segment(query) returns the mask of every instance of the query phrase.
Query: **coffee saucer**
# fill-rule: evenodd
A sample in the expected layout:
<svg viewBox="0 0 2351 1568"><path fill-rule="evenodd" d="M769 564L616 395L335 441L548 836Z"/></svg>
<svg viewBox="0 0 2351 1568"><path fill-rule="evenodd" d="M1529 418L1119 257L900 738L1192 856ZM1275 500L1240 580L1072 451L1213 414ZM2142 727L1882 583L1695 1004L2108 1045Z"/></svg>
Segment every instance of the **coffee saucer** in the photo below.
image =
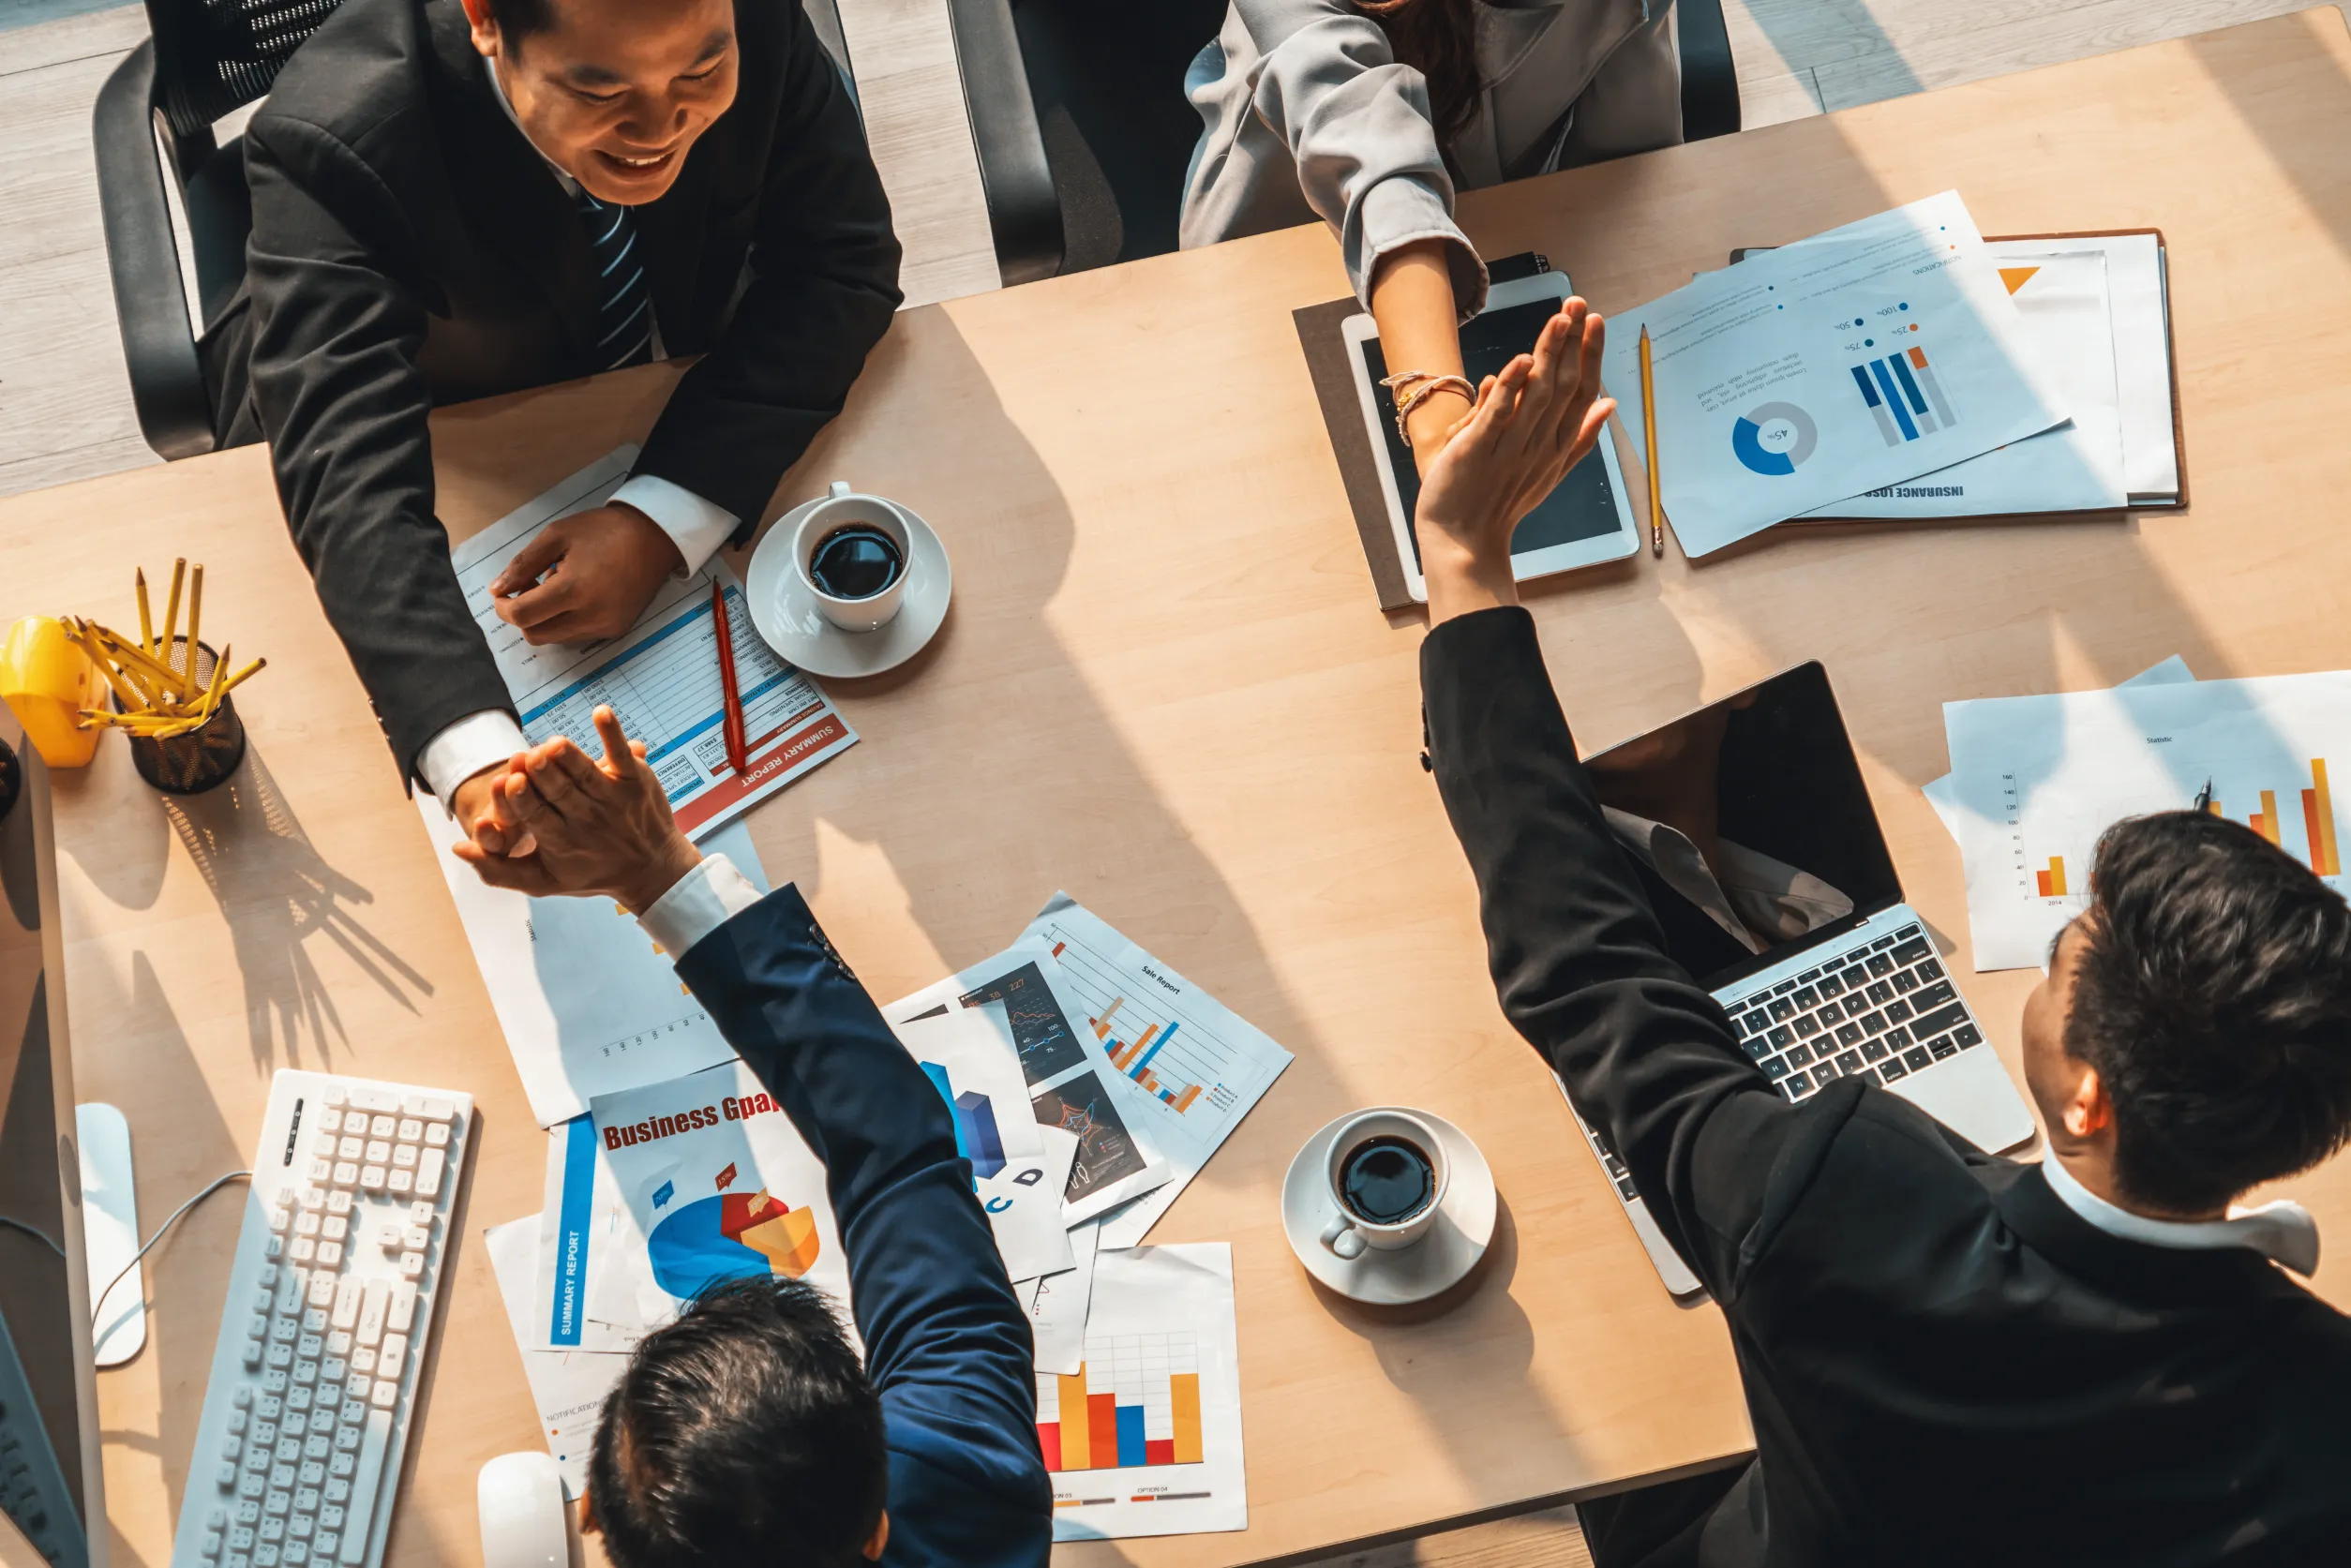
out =
<svg viewBox="0 0 2351 1568"><path fill-rule="evenodd" d="M1285 1235L1303 1266L1317 1281L1348 1298L1371 1305L1397 1306L1428 1301L1462 1281L1482 1258L1492 1237L1497 1212L1497 1193L1490 1166L1474 1142L1448 1120L1423 1110L1396 1107L1422 1119L1437 1129L1450 1166L1450 1178L1436 1220L1418 1245L1395 1252L1369 1249L1353 1261L1341 1259L1320 1243L1320 1233L1338 1210L1330 1195L1327 1173L1331 1142L1341 1127L1363 1112L1351 1112L1331 1121L1309 1139L1289 1166L1282 1191L1282 1217Z"/></svg>
<svg viewBox="0 0 2351 1568"><path fill-rule="evenodd" d="M756 627L776 655L817 677L844 679L879 675L906 662L926 646L943 623L951 595L951 570L945 547L932 528L913 511L895 501L887 502L905 522L910 538L905 595L900 612L887 625L869 633L849 633L835 626L821 615L811 590L793 568L794 539L806 512L829 497L818 497L786 513L769 529L752 555L744 588Z"/></svg>

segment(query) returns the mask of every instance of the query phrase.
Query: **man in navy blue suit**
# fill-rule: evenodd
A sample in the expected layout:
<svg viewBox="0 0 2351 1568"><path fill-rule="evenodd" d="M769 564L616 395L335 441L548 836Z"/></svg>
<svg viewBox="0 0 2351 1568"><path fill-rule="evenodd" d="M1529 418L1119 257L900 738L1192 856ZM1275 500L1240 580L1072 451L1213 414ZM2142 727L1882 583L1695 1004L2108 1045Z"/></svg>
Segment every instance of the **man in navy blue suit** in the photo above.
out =
<svg viewBox="0 0 2351 1568"><path fill-rule="evenodd" d="M590 1474L587 1514L615 1568L713 1563L1044 1565L1051 1550L1051 1494L1036 1435L1032 1337L956 1147L946 1106L789 886L763 897L722 854L703 858L677 829L657 781L607 708L597 709L603 761L559 739L520 756L496 784L538 847L521 859L459 847L491 883L532 893L609 896L632 911L824 1163L850 1271L854 1316L867 1351L861 1367L823 1293L796 1280L737 1281L706 1293L679 1322L645 1338L604 1410Z"/></svg>

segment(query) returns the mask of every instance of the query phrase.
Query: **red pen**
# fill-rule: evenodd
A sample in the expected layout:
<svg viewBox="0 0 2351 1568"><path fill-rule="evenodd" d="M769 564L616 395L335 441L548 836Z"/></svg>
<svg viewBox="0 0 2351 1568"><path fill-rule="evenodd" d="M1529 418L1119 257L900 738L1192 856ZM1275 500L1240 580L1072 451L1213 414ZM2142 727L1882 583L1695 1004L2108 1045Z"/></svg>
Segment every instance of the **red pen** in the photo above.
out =
<svg viewBox="0 0 2351 1568"><path fill-rule="evenodd" d="M745 724L733 654L730 623L722 584L714 582L712 608L724 707L723 731L727 760L738 777L747 775L749 768Z"/></svg>

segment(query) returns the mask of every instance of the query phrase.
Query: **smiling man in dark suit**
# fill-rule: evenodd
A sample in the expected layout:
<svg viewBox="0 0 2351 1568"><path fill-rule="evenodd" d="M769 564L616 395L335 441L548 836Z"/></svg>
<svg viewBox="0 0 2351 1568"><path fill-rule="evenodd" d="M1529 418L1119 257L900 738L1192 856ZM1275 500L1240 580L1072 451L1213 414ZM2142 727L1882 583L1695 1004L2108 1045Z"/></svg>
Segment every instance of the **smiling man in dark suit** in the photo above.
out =
<svg viewBox="0 0 2351 1568"><path fill-rule="evenodd" d="M785 470L834 413L897 306L900 249L853 100L796 0L350 0L291 59L246 135L253 221L245 290L202 346L225 443L267 438L292 532L407 776L424 783L493 854L517 836L492 798L489 776L526 744L491 653L461 598L438 519L427 415L431 408L677 355L697 354L610 503L549 527L493 587L497 613L534 643L584 641L625 630L669 574L697 569L721 544L746 539Z"/></svg>

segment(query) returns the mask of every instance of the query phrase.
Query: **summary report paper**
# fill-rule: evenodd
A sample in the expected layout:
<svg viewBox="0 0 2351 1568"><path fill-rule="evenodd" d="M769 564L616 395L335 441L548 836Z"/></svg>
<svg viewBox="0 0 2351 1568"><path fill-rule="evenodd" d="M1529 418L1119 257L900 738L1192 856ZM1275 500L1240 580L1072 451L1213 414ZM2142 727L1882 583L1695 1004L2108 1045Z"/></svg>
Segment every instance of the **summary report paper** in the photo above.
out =
<svg viewBox="0 0 2351 1568"><path fill-rule="evenodd" d="M1652 341L1662 500L1687 553L1701 557L1797 515L1947 467L2060 424L2068 412L2035 375L2018 313L1957 193L1946 192L1723 269L1610 320L1605 378L1621 409L1640 411L1639 336L1645 325ZM1640 418L1619 418L1638 451Z"/></svg>

